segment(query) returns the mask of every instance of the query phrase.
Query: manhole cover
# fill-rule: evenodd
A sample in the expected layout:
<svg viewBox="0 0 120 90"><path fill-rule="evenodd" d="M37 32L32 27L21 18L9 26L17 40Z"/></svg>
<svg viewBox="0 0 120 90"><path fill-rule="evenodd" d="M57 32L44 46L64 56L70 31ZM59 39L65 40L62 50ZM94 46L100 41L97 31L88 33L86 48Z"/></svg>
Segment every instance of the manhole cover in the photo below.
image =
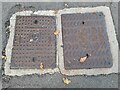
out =
<svg viewBox="0 0 120 90"><path fill-rule="evenodd" d="M105 17L102 12L98 12L94 13L86 13L68 14L62 14L61 18L63 38L63 47L64 63L65 69L72 69L89 68L109 68L111 67L113 63L112 61L112 57L110 49L110 47L107 34L106 29ZM84 57L87 57L86 61L81 63L80 62L79 60Z"/></svg>
<svg viewBox="0 0 120 90"><path fill-rule="evenodd" d="M11 67L12 68L40 68L40 63L42 63L43 64L45 69L50 68L55 68L56 64L56 45L55 35L53 34L56 29L56 21L54 16L17 16L16 19L15 33L14 37L14 41L12 50Z"/></svg>

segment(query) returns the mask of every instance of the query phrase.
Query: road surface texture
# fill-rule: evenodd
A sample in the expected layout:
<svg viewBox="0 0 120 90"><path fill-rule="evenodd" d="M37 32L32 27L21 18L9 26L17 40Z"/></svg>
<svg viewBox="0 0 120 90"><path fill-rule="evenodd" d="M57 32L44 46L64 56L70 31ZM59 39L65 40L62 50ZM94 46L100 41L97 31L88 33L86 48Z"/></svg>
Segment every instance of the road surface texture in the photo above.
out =
<svg viewBox="0 0 120 90"><path fill-rule="evenodd" d="M55 73L51 75L49 74L40 75L38 74L29 75L21 76L16 76L12 77L4 75L4 73L3 72L2 79L3 77L2 84L3 88L117 88L118 86L118 75L120 76L120 74L100 75L96 76L83 76L85 75L79 76L66 76L59 73ZM66 8L77 7L87 7L102 6L106 6L110 7L110 8L112 12L113 19L115 26L116 33L118 34L118 28L117 30L118 24L117 22L118 18L118 12L117 7L118 9L118 3L116 2L96 2L83 3L79 2L74 3L72 2L51 3L35 3L31 2L27 3L23 2L21 3L14 2L10 3L2 3L2 38L3 44L2 48L6 48L5 47L7 43L7 39L8 35L6 37L6 30L5 28L8 24L9 26L9 20L11 16L11 15L20 10L31 10L35 11L40 10L49 10L53 9L54 10ZM71 81L72 82L68 85L65 85L62 80L63 77L66 77L70 79ZM3 69L4 65L3 64L2 71L2 72L5 70ZM4 64L4 61L3 62Z"/></svg>

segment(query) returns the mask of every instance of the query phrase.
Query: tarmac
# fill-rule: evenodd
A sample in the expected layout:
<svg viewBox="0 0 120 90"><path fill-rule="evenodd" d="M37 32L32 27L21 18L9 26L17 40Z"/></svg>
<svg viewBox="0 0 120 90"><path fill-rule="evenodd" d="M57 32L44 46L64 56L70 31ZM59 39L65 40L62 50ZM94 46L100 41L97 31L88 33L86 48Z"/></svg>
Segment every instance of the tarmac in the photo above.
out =
<svg viewBox="0 0 120 90"><path fill-rule="evenodd" d="M5 88L24 88L22 87L31 88L117 88L118 86L118 77L120 74L115 73L107 75L89 76L82 75L78 76L66 76L59 73L55 73L51 75L49 74L40 75L38 74L29 75L19 76L7 76L3 74L2 77L3 78L2 85ZM24 10L29 10L29 9L34 11L39 10L51 10L51 9L55 10L62 9L66 7L68 8L75 7L87 7L102 6L106 6L110 7L112 14L111 12L113 19L117 36L118 39L118 4L117 2L97 2L93 3L95 2L84 3L78 2L75 3L71 2L52 3L28 3L18 3L12 2L14 3L2 3L2 27L2 38L3 44L2 48L6 48L5 47L7 43L7 39L5 32L6 34L5 26L10 24L8 23L7 22L14 13L20 10L26 9ZM62 80L63 77L66 77L70 79L71 81L72 82L68 85L65 85ZM4 71L3 67L2 70L3 71ZM118 40L119 42L119 39Z"/></svg>

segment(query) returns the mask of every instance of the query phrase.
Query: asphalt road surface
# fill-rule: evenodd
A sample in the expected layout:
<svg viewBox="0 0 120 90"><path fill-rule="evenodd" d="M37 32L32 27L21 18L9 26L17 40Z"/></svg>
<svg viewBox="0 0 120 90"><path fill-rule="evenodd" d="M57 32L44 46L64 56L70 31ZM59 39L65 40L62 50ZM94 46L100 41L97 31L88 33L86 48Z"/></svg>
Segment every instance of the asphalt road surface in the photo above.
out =
<svg viewBox="0 0 120 90"><path fill-rule="evenodd" d="M64 78L65 76L59 73L56 73L51 75L47 74L41 76L37 74L21 76L18 77L18 76L11 77L3 75L2 77L3 79L2 84L3 88L24 88L22 87L31 88L117 88L118 86L118 74L103 75L93 76L69 76L71 77L66 76L71 80L71 83L69 85L65 85L62 80L63 76ZM118 28L117 30L118 24L117 22L118 18L118 12L117 7L118 9L118 3L106 2L97 2L83 3L79 2L73 3L74 2L68 3L63 2L61 3L37 3L18 3L12 2L14 3L2 3L2 31L2 38L3 44L2 48L4 48L5 47L7 42L5 26L10 24L7 22L10 18L12 14L20 10L27 9L27 10L29 9L34 11L37 10L47 10L54 9L54 10L58 9L62 9L66 7L65 4L69 5L68 6L67 8L74 7L86 7L103 6L109 6L112 12L112 14L115 26L116 33L118 34ZM118 35L117 36L118 38ZM2 69L3 71L3 68Z"/></svg>

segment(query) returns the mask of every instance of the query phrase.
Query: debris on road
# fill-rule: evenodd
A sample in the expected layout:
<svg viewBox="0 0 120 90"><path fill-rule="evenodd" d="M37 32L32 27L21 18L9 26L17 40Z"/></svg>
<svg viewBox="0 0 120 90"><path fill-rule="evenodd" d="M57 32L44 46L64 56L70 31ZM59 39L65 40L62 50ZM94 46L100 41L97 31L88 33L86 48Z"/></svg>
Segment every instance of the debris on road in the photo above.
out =
<svg viewBox="0 0 120 90"><path fill-rule="evenodd" d="M72 83L71 82L69 79L65 78L63 78L63 82L66 84Z"/></svg>

